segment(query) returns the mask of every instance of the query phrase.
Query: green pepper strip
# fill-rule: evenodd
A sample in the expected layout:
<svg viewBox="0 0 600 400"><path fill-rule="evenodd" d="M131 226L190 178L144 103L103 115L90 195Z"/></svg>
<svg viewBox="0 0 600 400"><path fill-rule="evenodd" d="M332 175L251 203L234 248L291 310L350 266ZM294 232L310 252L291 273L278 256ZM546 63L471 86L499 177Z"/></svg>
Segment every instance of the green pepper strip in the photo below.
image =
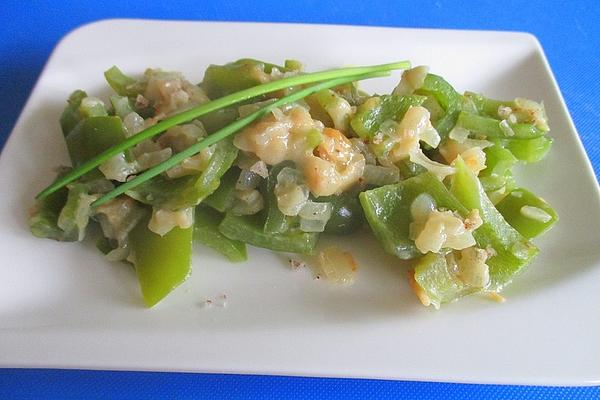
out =
<svg viewBox="0 0 600 400"><path fill-rule="evenodd" d="M512 191L501 201L496 206L508 223L524 236L531 239L549 230L559 219L555 210L545 201L539 197L525 189L517 188Z"/></svg>
<svg viewBox="0 0 600 400"><path fill-rule="evenodd" d="M147 139L157 135L171 127L188 121L224 107L267 93L293 86L335 79L341 79L335 81L335 85L329 86L320 86L319 89L328 88L357 80L359 75L363 77L359 79L365 79L369 77L382 76L392 70L409 68L411 64L407 61L394 63L365 67L355 67L330 70L295 76L267 83L246 89L203 104L168 118L128 138L119 144L103 152L80 166L52 184L39 193L35 198L42 198L71 182L100 165L106 160ZM365 74L379 74L377 75L367 75ZM303 95L297 99L307 96Z"/></svg>
<svg viewBox="0 0 600 400"><path fill-rule="evenodd" d="M194 237L195 241L203 244L213 249L222 254L232 262L239 262L247 260L246 243L237 240L233 240L222 234L219 230L219 224L223 221L223 216L218 212L208 207L199 206L195 210L195 222Z"/></svg>
<svg viewBox="0 0 600 400"><path fill-rule="evenodd" d="M257 247L267 248L271 250L304 254L313 254L318 238L318 233L310 233L299 231L289 231L284 233L272 234L264 232L263 228L264 224L264 216L260 214L245 216L236 216L228 212L219 226L219 230L222 234L231 239L241 241Z"/></svg>
<svg viewBox="0 0 600 400"><path fill-rule="evenodd" d="M181 162L188 157L195 155L203 149L222 140L238 131L255 120L265 115L270 112L275 108L297 101L317 91L353 81L377 77L386 76L387 73L378 72L364 75L347 77L334 79L317 84L301 90L278 100L245 117L238 120L182 151L172 156L172 157L139 175L135 178L119 186L112 191L106 194L97 200L91 205L94 207L105 203L132 188L158 175L168 169L173 167Z"/></svg>

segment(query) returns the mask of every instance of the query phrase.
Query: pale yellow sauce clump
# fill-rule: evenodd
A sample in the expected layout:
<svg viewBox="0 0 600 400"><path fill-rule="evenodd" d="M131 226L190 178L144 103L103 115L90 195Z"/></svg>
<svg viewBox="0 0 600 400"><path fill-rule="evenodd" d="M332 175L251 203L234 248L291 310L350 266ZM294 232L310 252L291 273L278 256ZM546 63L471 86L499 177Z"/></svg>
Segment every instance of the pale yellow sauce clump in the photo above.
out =
<svg viewBox="0 0 600 400"><path fill-rule="evenodd" d="M305 108L297 106L282 113L274 113L247 127L234 138L234 145L244 151L253 153L268 165L275 165L287 160L294 161L305 177L308 188L316 196L325 196L340 193L356 183L363 174L365 159L358 149L340 131L330 128L324 128L321 122L312 119L311 115ZM322 131L322 141L315 149L311 148L307 140L307 134L312 130Z"/></svg>

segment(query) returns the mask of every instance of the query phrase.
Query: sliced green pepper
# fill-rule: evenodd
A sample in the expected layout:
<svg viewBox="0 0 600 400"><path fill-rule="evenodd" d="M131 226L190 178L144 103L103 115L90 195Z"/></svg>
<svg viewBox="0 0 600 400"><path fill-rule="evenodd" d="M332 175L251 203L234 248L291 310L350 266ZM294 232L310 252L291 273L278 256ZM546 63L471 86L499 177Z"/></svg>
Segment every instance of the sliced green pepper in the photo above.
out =
<svg viewBox="0 0 600 400"><path fill-rule="evenodd" d="M522 188L512 190L502 201L500 201L496 206L507 222L521 234L527 238L534 238L549 230L559 219L555 210L544 200L527 190Z"/></svg>
<svg viewBox="0 0 600 400"><path fill-rule="evenodd" d="M134 252L134 263L145 304L150 308L156 304L187 278L191 270L191 259L194 227L183 229L176 227L162 237L147 229L148 219L142 219L129 235L129 242Z"/></svg>
<svg viewBox="0 0 600 400"><path fill-rule="evenodd" d="M415 91L416 94L428 96L432 96L445 112L443 116L432 123L442 138L445 138L450 131L455 125L458 114L462 106L462 96L446 81L440 76L432 74L427 74L422 87Z"/></svg>
<svg viewBox="0 0 600 400"><path fill-rule="evenodd" d="M477 178L466 165L460 157L453 161L456 171L452 178L451 193L469 210L478 209L484 224L473 233L479 247L483 249L492 248L496 254L486 261L490 269L491 282L488 289L499 291L506 285L532 261L538 253L538 249L516 230L510 226L488 198Z"/></svg>
<svg viewBox="0 0 600 400"><path fill-rule="evenodd" d="M136 96L139 92L139 88L134 87L137 81L133 78L125 75L118 67L114 66L104 72L105 79L114 91L121 96Z"/></svg>
<svg viewBox="0 0 600 400"><path fill-rule="evenodd" d="M413 95L409 96L389 95L383 95L369 98L359 106L356 113L350 121L350 125L356 134L365 139L370 139L377 133L382 123L388 120L393 120L400 121L408 109L412 106L419 106L425 101L426 97Z"/></svg>
<svg viewBox="0 0 600 400"><path fill-rule="evenodd" d="M410 208L413 201L420 193L427 193L432 197L438 207L456 211L463 217L467 215L468 211L433 174L427 172L395 184L389 185L362 192L359 197L366 218L372 230L386 252L397 256L402 259L411 259L422 255L413 242L409 237L409 226L412 221Z"/></svg>
<svg viewBox="0 0 600 400"><path fill-rule="evenodd" d="M499 119L498 110L500 106L506 107L515 108L514 101L506 101L496 100L489 98L477 93L467 91L463 94L466 100L470 100L479 114L483 114L490 117L494 118ZM471 109L465 109L466 112L471 112Z"/></svg>
<svg viewBox="0 0 600 400"><path fill-rule="evenodd" d="M544 159L552 147L553 139L547 136L541 136L533 139L507 139L501 140L501 143L519 160L529 163L534 163Z"/></svg>
<svg viewBox="0 0 600 400"><path fill-rule="evenodd" d="M238 150L233 144L232 139L228 138L214 145L215 149L207 167L200 175L186 176L175 179L168 179L161 174L127 192L129 196L143 203L157 207L175 210L196 206L219 187L221 178L232 165L237 156Z"/></svg>
<svg viewBox="0 0 600 400"><path fill-rule="evenodd" d="M252 59L241 59L237 61L223 65L210 65L205 72L201 85L211 99L217 98L264 83L264 77L271 72L273 65Z"/></svg>
<svg viewBox="0 0 600 400"><path fill-rule="evenodd" d="M224 217L218 212L207 207L200 206L195 209L195 222L194 239L198 242L210 247L225 256L232 262L239 262L247 260L246 244L240 241L231 239L222 234L219 230L219 226Z"/></svg>
<svg viewBox="0 0 600 400"><path fill-rule="evenodd" d="M202 203L222 213L223 213L233 208L235 197L234 198L236 184L240 174L240 169L236 167L232 167L224 174L220 180L220 185L214 192L204 199Z"/></svg>
<svg viewBox="0 0 600 400"><path fill-rule="evenodd" d="M120 118L115 116L100 116L88 118L82 121L70 132L66 138L67 145L72 162L75 167L81 164L87 160L99 154L103 151L119 143L125 139L122 122Z"/></svg>
<svg viewBox="0 0 600 400"><path fill-rule="evenodd" d="M299 231L275 234L271 234L264 232L264 216L260 214L245 216L236 216L228 212L219 226L220 233L233 240L237 240L255 246L269 249L277 251L306 254L313 254L318 238L318 233L307 233Z"/></svg>
<svg viewBox="0 0 600 400"><path fill-rule="evenodd" d="M66 137L75 127L82 119L79 109L81 102L87 95L85 91L79 90L75 90L69 97L67 101L67 105L61 115L60 119L60 123L63 134Z"/></svg>
<svg viewBox="0 0 600 400"><path fill-rule="evenodd" d="M500 126L501 121L493 118L478 115L464 112L459 113L456 125L465 129L477 135L482 135L489 139L502 138L529 139L540 137L546 133L531 124L522 123L512 124L510 126L515 136L509 136Z"/></svg>
<svg viewBox="0 0 600 400"><path fill-rule="evenodd" d="M37 200L36 204L32 210L28 221L30 229L33 235L40 238L47 238L62 241L75 241L78 239L77 235L68 236L58 225L58 220L60 213L64 206L67 200L68 192L67 188L65 187L40 200Z"/></svg>
<svg viewBox="0 0 600 400"><path fill-rule="evenodd" d="M450 302L469 294L477 292L479 289L465 285L448 266L446 258L443 254L433 253L428 253L416 261L414 268L414 279L425 292L434 307L439 308L442 303Z"/></svg>

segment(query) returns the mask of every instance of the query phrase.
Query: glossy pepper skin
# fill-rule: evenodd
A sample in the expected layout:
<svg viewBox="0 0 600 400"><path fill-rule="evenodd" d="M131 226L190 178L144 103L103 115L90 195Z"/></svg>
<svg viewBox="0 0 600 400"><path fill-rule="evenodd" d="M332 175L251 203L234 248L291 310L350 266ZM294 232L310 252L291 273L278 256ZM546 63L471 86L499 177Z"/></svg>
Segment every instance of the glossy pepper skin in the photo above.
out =
<svg viewBox="0 0 600 400"><path fill-rule="evenodd" d="M427 99L423 96L415 96L383 95L369 98L358 107L356 112L350 121L350 125L356 134L364 139L370 139L377 133L382 123L388 120L393 120L400 121L408 109L412 106L417 106L422 104Z"/></svg>
<svg viewBox="0 0 600 400"><path fill-rule="evenodd" d="M213 209L201 205L196 208L194 217L195 219L194 240L211 248L225 256L232 262L241 262L247 260L246 244L240 241L230 239L219 231L219 226L224 217L223 215Z"/></svg>
<svg viewBox="0 0 600 400"><path fill-rule="evenodd" d="M280 66L253 59L242 59L223 65L210 65L206 70L201 86L206 92L211 99L220 97L264 83L265 74L270 74L275 67L284 72L300 67L301 66L286 61L286 66Z"/></svg>
<svg viewBox="0 0 600 400"><path fill-rule="evenodd" d="M79 108L83 99L83 98L87 97L87 92L80 90L75 90L69 97L67 101L67 105L63 111L60 118L60 123L63 134L66 137L75 127L81 120L82 118L79 112Z"/></svg>
<svg viewBox="0 0 600 400"><path fill-rule="evenodd" d="M418 95L429 96L435 99L439 105L445 112L437 121L432 121L434 126L442 138L445 138L453 127L455 126L458 115L462 107L463 98L451 85L440 76L433 74L427 74L422 87L414 92Z"/></svg>
<svg viewBox="0 0 600 400"><path fill-rule="evenodd" d="M85 161L99 154L103 151L119 143L125 139L122 121L119 117L113 116L97 116L87 118L79 122L66 137L66 142L72 162L75 167L81 164Z"/></svg>
<svg viewBox="0 0 600 400"><path fill-rule="evenodd" d="M389 185L362 192L359 197L366 218L373 232L383 247L385 251L402 259L412 259L422 255L409 237L409 226L412 221L410 209L412 203L419 194L426 193L432 197L438 207L456 211L463 217L467 215L469 210L462 205L435 176L427 172L395 184Z"/></svg>
<svg viewBox="0 0 600 400"><path fill-rule="evenodd" d="M457 172L452 176L451 193L469 210L478 209L483 223L473 234L479 248L485 249L492 248L495 254L485 262L489 267L491 281L488 289L498 291L511 282L514 277L533 261L539 250L516 230L508 224L501 214L494 206L486 194L478 179L469 169L459 156L454 163Z"/></svg>
<svg viewBox="0 0 600 400"><path fill-rule="evenodd" d="M474 293L479 289L470 287L464 284L451 269L448 264L445 255L436 253L428 253L417 259L413 266L414 270L413 275L415 281L426 294L430 302L435 308L439 308L442 303L452 302L466 295Z"/></svg>
<svg viewBox="0 0 600 400"><path fill-rule="evenodd" d="M545 201L531 192L522 188L518 188L513 190L501 201L496 206L498 210L503 216L509 224L525 237L530 239L538 236L549 230L559 219L555 210ZM523 210L523 207L533 207L545 213L547 220L541 220L538 218L532 218L531 213L527 214L527 209Z"/></svg>
<svg viewBox="0 0 600 400"><path fill-rule="evenodd" d="M240 241L255 246L278 251L305 254L312 254L314 252L318 238L318 234L314 233L307 233L299 231L274 234L264 232L264 216L259 214L248 216L236 216L228 212L219 226L219 230L222 234L231 239Z"/></svg>
<svg viewBox="0 0 600 400"><path fill-rule="evenodd" d="M515 136L508 136L506 132L500 126L501 121L494 118L464 112L460 112L457 119L456 126L458 126L468 130L475 135L482 135L489 139L511 138L516 139L529 139L538 138L546 133L531 124L523 123L510 124L510 128L511 128Z"/></svg>
<svg viewBox="0 0 600 400"><path fill-rule="evenodd" d="M224 213L228 211L233 207L235 198L234 196L235 192L235 187L241 171L236 167L232 167L224 174L220 180L220 184L218 188L201 203L206 205L221 213Z"/></svg>
<svg viewBox="0 0 600 400"><path fill-rule="evenodd" d="M160 175L146 182L127 192L129 196L143 203L163 208L174 210L196 206L215 191L219 187L221 178L231 167L237 156L238 150L233 144L231 139L226 139L214 145L215 150L208 164L207 168L198 175L186 176L174 179L169 179Z"/></svg>
<svg viewBox="0 0 600 400"><path fill-rule="evenodd" d="M141 220L128 236L135 255L134 263L144 302L148 308L154 306L187 278L191 271L192 248L194 227L183 229L176 227L162 237L147 229L148 218Z"/></svg>

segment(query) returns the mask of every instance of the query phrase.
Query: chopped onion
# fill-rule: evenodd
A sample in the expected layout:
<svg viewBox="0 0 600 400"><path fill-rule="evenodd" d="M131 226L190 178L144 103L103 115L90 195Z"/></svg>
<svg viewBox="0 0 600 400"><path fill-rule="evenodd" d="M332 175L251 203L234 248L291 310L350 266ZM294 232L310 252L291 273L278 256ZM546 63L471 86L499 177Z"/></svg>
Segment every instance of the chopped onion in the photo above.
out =
<svg viewBox="0 0 600 400"><path fill-rule="evenodd" d="M138 133L144 129L144 119L140 115L135 112L129 112L123 119L123 124L125 132L125 136L129 137L134 135Z"/></svg>
<svg viewBox="0 0 600 400"><path fill-rule="evenodd" d="M459 143L463 143L468 137L470 133L470 131L462 127L456 126L449 132L449 133L448 137L458 142Z"/></svg>
<svg viewBox="0 0 600 400"><path fill-rule="evenodd" d="M515 108L514 113L523 120L527 122L532 123L538 128L543 131L548 131L549 129L548 122L543 103L539 103L532 100L527 99L523 98L516 98L514 101L516 107Z"/></svg>
<svg viewBox="0 0 600 400"><path fill-rule="evenodd" d="M425 168L432 173L441 180L445 179L446 177L455 173L454 167L442 164L431 160L424 154L420 148L419 149L410 153L410 160L416 164L420 165Z"/></svg>
<svg viewBox="0 0 600 400"><path fill-rule="evenodd" d="M242 169L242 170L236 184L235 188L243 191L257 188L260 184L262 180L262 177L255 173L251 171L246 169Z"/></svg>
<svg viewBox="0 0 600 400"><path fill-rule="evenodd" d="M281 185L295 184L303 182L303 177L301 172L297 169L288 167L284 167L277 175L277 183Z"/></svg>
<svg viewBox="0 0 600 400"><path fill-rule="evenodd" d="M400 175L399 170L396 166L391 166L387 167L385 166L365 165L362 178L366 184L371 184L381 186L389 184L396 183L400 181Z"/></svg>
<svg viewBox="0 0 600 400"><path fill-rule="evenodd" d="M110 180L115 180L119 182L125 182L128 176L139 172L139 165L135 162L128 162L125 157L124 153L119 153L106 161L99 166L99 170L103 173L106 178Z"/></svg>
<svg viewBox="0 0 600 400"><path fill-rule="evenodd" d="M331 203L325 203L315 202L308 200L299 212L300 220L300 229L305 232L323 232L326 225L331 216L332 210L333 208Z"/></svg>
<svg viewBox="0 0 600 400"><path fill-rule="evenodd" d="M148 229L157 234L163 236L169 232L175 227L178 227L182 229L186 229L192 226L194 221L193 215L194 207L191 207L175 211L153 207L152 216L148 224Z"/></svg>
<svg viewBox="0 0 600 400"><path fill-rule="evenodd" d="M259 160L250 167L249 170L250 171L254 173L263 178L267 178L268 176L268 170L267 166L265 162L261 160Z"/></svg>
<svg viewBox="0 0 600 400"><path fill-rule="evenodd" d="M479 288L484 288L489 284L490 280L489 266L485 263L488 257L488 251L474 247L469 247L460 251L460 256L456 258L456 261L458 269L458 277L468 286Z"/></svg>
<svg viewBox="0 0 600 400"><path fill-rule="evenodd" d="M112 95L114 96L110 96L110 100L113 106L116 115L123 119L132 111L130 106L128 97L124 96ZM142 122L143 124L143 119Z"/></svg>
<svg viewBox="0 0 600 400"><path fill-rule="evenodd" d="M500 127L505 134L506 136L511 137L515 135L515 133L511 127L506 119L503 119L499 124Z"/></svg>
<svg viewBox="0 0 600 400"><path fill-rule="evenodd" d="M253 215L261 211L264 207L264 200L262 194L258 190L252 189L245 190L235 190L235 200L234 205L231 212L236 215Z"/></svg>
<svg viewBox="0 0 600 400"><path fill-rule="evenodd" d="M277 200L277 205L279 209L284 215L293 216L297 215L307 202L309 195L309 190L307 186L303 184L297 185L299 184L291 183L283 184L277 183L274 190Z"/></svg>
<svg viewBox="0 0 600 400"><path fill-rule="evenodd" d="M511 116L513 112L512 108L508 106L500 105L498 108L497 112L498 116L502 119L507 119Z"/></svg>
<svg viewBox="0 0 600 400"><path fill-rule="evenodd" d="M330 281L337 284L352 284L354 280L355 271L359 268L352 254L337 247L333 246L324 249L318 254L319 265L325 277Z"/></svg>
<svg viewBox="0 0 600 400"><path fill-rule="evenodd" d="M421 193L415 198L411 204L410 209L411 214L413 221L419 221L426 220L429 215L432 211L436 209L435 201L429 194L425 193Z"/></svg>
<svg viewBox="0 0 600 400"><path fill-rule="evenodd" d="M424 83L426 77L429 71L429 66L418 66L411 69L403 71L401 79L399 83L393 91L393 95L399 95L403 96L407 95L411 95L415 90L420 88Z"/></svg>
<svg viewBox="0 0 600 400"><path fill-rule="evenodd" d="M375 165L377 162L376 156L370 147L359 138L349 138L350 142L362 153L365 158L365 163L369 165Z"/></svg>
<svg viewBox="0 0 600 400"><path fill-rule="evenodd" d="M542 209L537 207L531 206L524 206L520 208L520 214L525 217L542 223L548 223L552 218L552 216Z"/></svg>
<svg viewBox="0 0 600 400"><path fill-rule="evenodd" d="M138 172L152 167L170 158L172 154L171 148L167 147L167 148L157 151L142 154L137 157L137 164L139 168Z"/></svg>

